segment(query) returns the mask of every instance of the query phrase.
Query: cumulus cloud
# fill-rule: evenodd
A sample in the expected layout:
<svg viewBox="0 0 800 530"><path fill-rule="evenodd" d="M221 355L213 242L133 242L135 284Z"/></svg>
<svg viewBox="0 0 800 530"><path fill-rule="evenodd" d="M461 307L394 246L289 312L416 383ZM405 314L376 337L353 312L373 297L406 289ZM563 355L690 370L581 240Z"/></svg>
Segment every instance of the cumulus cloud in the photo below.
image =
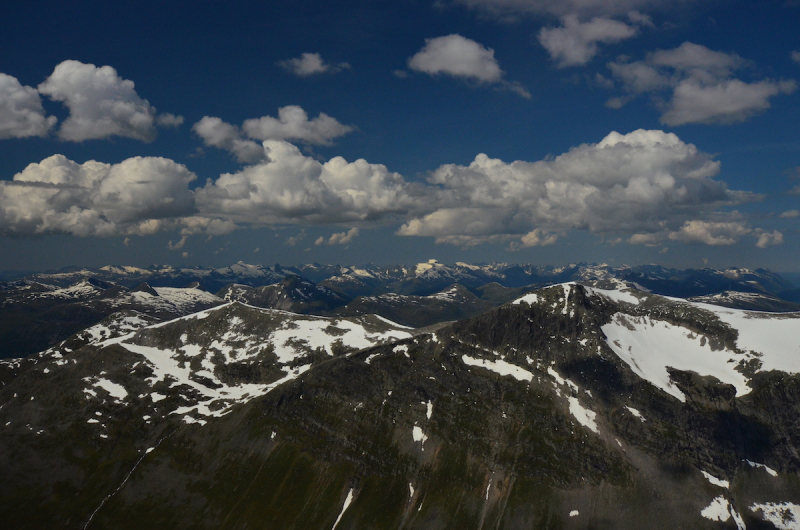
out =
<svg viewBox="0 0 800 530"><path fill-rule="evenodd" d="M61 126L58 132L59 137L64 140L78 142L90 139L100 139L115 136L127 137L147 142L153 141L157 134L155 126L158 122L156 109L136 93L133 82L121 78L111 66L98 67L92 64L86 64L73 60L68 60L57 65L54 71L38 88L39 93L47 96L53 100L61 102L68 107L70 114ZM183 119L172 115L163 115L160 124L173 126Z"/></svg>
<svg viewBox="0 0 800 530"><path fill-rule="evenodd" d="M265 154L262 146L255 141L244 138L241 131L238 127L227 123L217 117L206 116L192 126L192 130L203 139L205 145L227 150L235 156L238 161L245 163L253 163L264 159Z"/></svg>
<svg viewBox="0 0 800 530"><path fill-rule="evenodd" d="M296 146L283 141L269 140L264 142L265 160L261 163L247 167L236 173L222 175L217 181L195 191L198 207L208 215L227 218L242 222L266 224L291 222L334 223L378 219L387 214L408 212L417 201L410 193L411 188L398 173L389 172L384 165L371 164L362 159L350 162L336 156L324 164L302 154Z"/></svg>
<svg viewBox="0 0 800 530"><path fill-rule="evenodd" d="M445 75L486 84L497 84L515 92L523 97L530 98L530 94L518 82L508 82L504 80L504 74L494 56L494 50L486 47L477 42L457 34L453 34L441 37L426 39L424 47L408 60L408 67L412 70L435 76L440 75Z"/></svg>
<svg viewBox="0 0 800 530"><path fill-rule="evenodd" d="M771 232L765 231L759 231L757 234L757 241L756 246L760 248L765 248L770 246L774 246L783 244L784 242L783 234L776 230Z"/></svg>
<svg viewBox="0 0 800 530"><path fill-rule="evenodd" d="M265 159L264 146L253 140L293 140L315 145L331 145L333 140L355 130L353 126L342 124L337 120L322 112L318 117L309 120L307 113L300 106L287 106L278 109L278 118L268 116L245 120L241 128L223 121L216 117L205 116L192 127L193 131L204 140L205 145L220 148L231 152L240 162L254 163Z"/></svg>
<svg viewBox="0 0 800 530"><path fill-rule="evenodd" d="M348 125L343 125L335 119L322 112L318 117L309 120L307 114L301 107L292 105L280 108L278 112L278 118L267 116L259 118L246 120L243 124L242 128L249 137L260 140L297 140L316 145L330 145L333 139L340 137L353 131L355 127Z"/></svg>
<svg viewBox="0 0 800 530"><path fill-rule="evenodd" d="M303 240L306 236L306 234L305 230L300 230L302 231L295 236L293 236L289 237L285 242L286 245L290 246L294 246L299 242Z"/></svg>
<svg viewBox="0 0 800 530"><path fill-rule="evenodd" d="M128 159L118 164L108 164L92 161L78 164L61 155L54 155L38 163L31 164L11 180L0 183L0 233L11 236L50 233L65 233L82 236L149 235L163 228L163 221L190 214L194 211L194 198L187 185L197 177L184 166L164 158L138 157Z"/></svg>
<svg viewBox="0 0 800 530"><path fill-rule="evenodd" d="M345 245L350 243L354 238L358 236L360 231L359 228L354 227L347 231L333 234L326 240L324 237L320 236L314 243L318 246L323 244L330 245Z"/></svg>
<svg viewBox="0 0 800 530"><path fill-rule="evenodd" d="M800 51L792 51L790 55L791 58L794 62L799 63L800 63Z"/></svg>
<svg viewBox="0 0 800 530"><path fill-rule="evenodd" d="M584 144L556 157L536 162L519 161L508 163L480 154L469 166L443 165L429 177L430 184L438 188L437 209L430 213L413 218L400 227L398 234L410 236L431 236L442 242L455 236L462 246L465 238L483 238L500 235L517 236L522 243L546 243L545 233L578 229L599 233L628 232L650 234L679 229L687 219L701 218L718 207L759 199L754 194L729 190L725 183L715 178L721 166L711 156L680 140L676 135L658 131L637 130L626 135L611 133L598 144Z"/></svg>
<svg viewBox="0 0 800 530"><path fill-rule="evenodd" d="M14 77L0 73L0 139L21 138L36 136L46 136L57 120L56 116L47 117L41 103L41 99L36 89L28 86L24 86Z"/></svg>
<svg viewBox="0 0 800 530"><path fill-rule="evenodd" d="M689 243L700 243L713 246L731 245L736 243L741 236L751 233L753 231L748 228L741 222L736 221L730 222L720 222L697 220L692 220L686 222L680 229L669 234L669 239Z"/></svg>
<svg viewBox="0 0 800 530"><path fill-rule="evenodd" d="M398 235L434 237L438 243L467 247L490 242L510 242L510 249L551 245L574 229L617 237L629 233L629 244L659 245L667 240L714 245L731 245L750 233L761 247L783 243L783 234L749 226L740 215L720 213L725 207L762 199L759 195L731 189L718 178L720 162L669 132L640 130L627 134L611 133L598 143L580 145L560 155L533 162L517 161L509 163L480 154L469 165L445 164L431 173L425 183L407 181L400 175L362 159L351 162L337 156L324 163L301 153L298 147L281 140L264 140L262 161L222 176L193 191L188 186L196 177L186 167L164 158L132 158L115 165L92 161L80 165L58 154L31 166L0 186L0 235L22 236L58 232L81 236L146 235L165 230L177 230L181 238L170 240L168 247L179 251L193 234L224 235L243 225L329 224L358 225L402 221ZM318 239L318 244L347 244L359 235L358 227ZM286 241L297 244L305 232Z"/></svg>
<svg viewBox="0 0 800 530"><path fill-rule="evenodd" d="M633 10L650 11L665 8L675 8L692 2L693 0L633 0L455 0L456 3L480 10L491 15L505 18L523 15L546 15L563 16L569 14L577 14L583 17L602 16L614 17L624 15Z"/></svg>
<svg viewBox="0 0 800 530"><path fill-rule="evenodd" d="M753 83L746 83L737 79L723 80L711 85L705 85L697 80L687 79L680 82L675 88L673 96L661 118L661 122L673 126L691 123L714 124L722 124L742 122L770 107L770 98L779 94L791 94L796 88L796 83L792 81L764 81Z"/></svg>
<svg viewBox="0 0 800 530"><path fill-rule="evenodd" d="M784 219L800 217L800 210L789 210L781 213L779 217Z"/></svg>
<svg viewBox="0 0 800 530"><path fill-rule="evenodd" d="M554 244L558 240L558 236L555 234L551 234L538 228L521 237L519 244L512 245L511 249L532 247L539 246L546 246Z"/></svg>
<svg viewBox="0 0 800 530"><path fill-rule="evenodd" d="M184 116L178 116L168 113L164 113L157 116L156 122L159 126L166 127L178 127L184 123Z"/></svg>
<svg viewBox="0 0 800 530"><path fill-rule="evenodd" d="M628 238L628 244L642 244L648 246L656 246L665 239L666 235L665 233L638 233L633 235Z"/></svg>
<svg viewBox="0 0 800 530"><path fill-rule="evenodd" d="M686 42L677 48L649 53L644 61L632 61L620 60L607 64L613 76L622 86L626 93L623 97L611 98L607 103L608 107L619 108L640 94L651 94L662 112L661 122L673 126L692 123L713 124L725 124L745 121L769 108L771 98L781 94L790 94L797 88L794 80L766 80L747 82L733 77L734 72L745 66L747 62L737 55L714 51L704 46Z"/></svg>
<svg viewBox="0 0 800 530"><path fill-rule="evenodd" d="M443 74L477 80L483 82L498 82L502 77L503 73L494 57L494 51L472 40L456 34L428 39L424 47L408 60L408 66L413 70L426 73L432 75Z"/></svg>
<svg viewBox="0 0 800 530"><path fill-rule="evenodd" d="M585 65L598 53L598 45L614 43L631 38L637 34L640 29L635 25L630 25L620 21L602 17L596 17L587 22L581 22L576 15L571 14L563 17L561 27L543 28L539 31L538 40L543 47L547 50L553 60L557 61L560 68ZM650 20L637 13L633 19L642 23Z"/></svg>
<svg viewBox="0 0 800 530"><path fill-rule="evenodd" d="M319 53L302 53L300 57L280 61L276 64L295 75L302 77L307 77L319 74L330 73L336 73L346 69L350 69L350 65L346 62L331 64L324 61Z"/></svg>

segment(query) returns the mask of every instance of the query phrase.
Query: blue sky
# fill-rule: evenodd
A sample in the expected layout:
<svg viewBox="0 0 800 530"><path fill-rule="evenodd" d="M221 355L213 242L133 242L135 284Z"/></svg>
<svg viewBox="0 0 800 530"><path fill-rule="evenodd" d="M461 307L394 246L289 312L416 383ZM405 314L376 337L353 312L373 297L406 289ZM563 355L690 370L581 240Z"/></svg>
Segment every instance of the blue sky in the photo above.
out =
<svg viewBox="0 0 800 530"><path fill-rule="evenodd" d="M800 3L781 1L528 0L346 1L342 2L140 2L118 5L105 2L8 2L0 26L0 251L0 269L38 270L69 265L133 264L222 265L236 261L261 262L409 263L430 258L453 261L660 263L676 267L745 266L798 271L800 207Z"/></svg>

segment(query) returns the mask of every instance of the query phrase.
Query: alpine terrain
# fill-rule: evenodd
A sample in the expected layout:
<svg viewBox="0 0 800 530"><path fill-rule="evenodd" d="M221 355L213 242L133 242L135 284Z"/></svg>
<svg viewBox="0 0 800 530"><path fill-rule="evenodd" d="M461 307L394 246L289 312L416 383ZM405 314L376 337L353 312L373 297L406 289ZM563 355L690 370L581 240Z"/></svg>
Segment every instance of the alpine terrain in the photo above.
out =
<svg viewBox="0 0 800 530"><path fill-rule="evenodd" d="M606 274L530 290L505 303L479 298L462 283L436 294L393 295L431 311L430 295L441 301L468 299L475 316L426 328L411 327L365 311L380 307L380 294L331 297L332 287L286 275L274 290L249 294L254 287L230 288L216 306L170 319L126 307L41 353L2 362L0 473L0 511L5 528L282 528L306 529L571 528L800 528L800 313L758 312L655 294ZM325 294L321 316L257 306L284 303L297 292Z"/></svg>

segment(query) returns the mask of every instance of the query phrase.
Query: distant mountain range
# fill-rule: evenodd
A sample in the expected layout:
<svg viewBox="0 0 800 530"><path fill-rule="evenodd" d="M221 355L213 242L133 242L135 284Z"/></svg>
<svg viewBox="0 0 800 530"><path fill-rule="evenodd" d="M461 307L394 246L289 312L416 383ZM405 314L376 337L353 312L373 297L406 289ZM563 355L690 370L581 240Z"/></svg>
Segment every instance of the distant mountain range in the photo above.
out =
<svg viewBox="0 0 800 530"><path fill-rule="evenodd" d="M474 316L511 300L532 288L570 281L611 285L620 281L644 291L742 309L777 311L800 311L800 290L781 276L763 269L669 269L658 266L619 267L591 264L571 264L563 268L509 264L473 265L459 262L451 266L432 260L412 266L351 267L310 264L293 267L251 265L240 262L224 268L192 268L108 266L94 269L71 268L52 273L36 273L14 281L0 282L0 358L21 357L43 350L121 310L129 309L162 321L234 300L258 307L279 309L302 314L353 316L374 313L406 326L422 327Z"/></svg>
<svg viewBox="0 0 800 530"><path fill-rule="evenodd" d="M0 361L0 512L4 526L17 529L64 528L215 528L326 529L565 528L632 529L798 528L800 513L800 313L752 312L657 295L585 266L581 283L569 282L518 293L507 303L497 302L514 288L497 282L478 292L460 282L433 294L361 295L340 306L347 294L296 276L285 276L273 289L226 287L218 305L166 321L126 307L60 343L23 359ZM325 313L409 306L435 312L435 300L477 310L481 302L497 305L471 317L425 329L409 328L372 314L318 316L257 307L236 300L240 297L275 305L315 299L317 291ZM756 271L707 271L705 278L729 277L728 285L780 285L780 278ZM193 287L171 292L150 287L177 307ZM120 288L120 298L157 298L143 286L133 291ZM66 288L78 300L90 300L90 287ZM638 273L643 281L672 285L675 277L657 278Z"/></svg>

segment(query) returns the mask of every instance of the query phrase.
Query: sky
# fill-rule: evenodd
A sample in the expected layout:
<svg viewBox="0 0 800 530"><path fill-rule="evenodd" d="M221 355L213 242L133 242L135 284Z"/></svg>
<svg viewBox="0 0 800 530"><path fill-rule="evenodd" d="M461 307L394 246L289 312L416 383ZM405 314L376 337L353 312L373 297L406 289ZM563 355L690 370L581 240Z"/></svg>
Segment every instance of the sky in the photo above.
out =
<svg viewBox="0 0 800 530"><path fill-rule="evenodd" d="M241 260L250 263L408 264L426 260L558 264L581 261L631 265L657 263L673 267L764 267L777 271L800 271L800 4L795 0L471 0L225 1L49 2L8 0L0 26L0 270L38 271L69 266L135 265L222 266Z"/></svg>

